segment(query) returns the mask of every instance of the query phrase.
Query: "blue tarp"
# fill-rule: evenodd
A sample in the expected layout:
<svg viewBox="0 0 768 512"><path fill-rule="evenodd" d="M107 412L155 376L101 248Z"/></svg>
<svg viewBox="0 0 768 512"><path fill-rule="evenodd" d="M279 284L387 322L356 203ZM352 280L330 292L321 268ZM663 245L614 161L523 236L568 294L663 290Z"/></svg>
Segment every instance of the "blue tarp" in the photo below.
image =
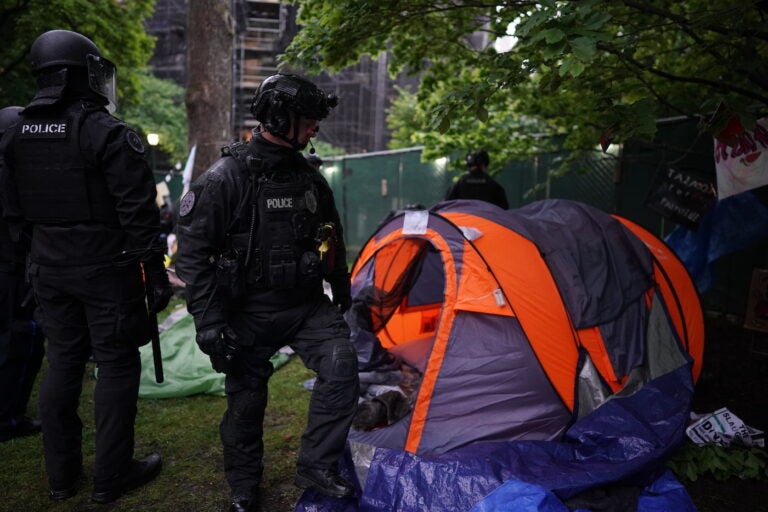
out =
<svg viewBox="0 0 768 512"><path fill-rule="evenodd" d="M367 475L361 500L339 500L322 497L313 492L305 492L296 506L296 512L429 512L546 511L568 510L564 501L586 490L617 484L645 489L636 501L636 510L643 512L696 510L686 491L665 468L666 461L682 442L688 421L693 390L690 366L686 365L649 382L634 394L626 397L614 397L574 424L562 441L521 441L477 443L437 456L417 456L406 451L380 448L376 450ZM351 461L348 456L342 462L344 474L354 479Z"/></svg>
<svg viewBox="0 0 768 512"><path fill-rule="evenodd" d="M693 231L680 226L667 236L665 241L681 260L690 274L697 288L701 292L708 290L712 283L711 264L722 256L746 249L768 237L768 208L758 200L750 190L716 202L703 218L697 230Z"/></svg>

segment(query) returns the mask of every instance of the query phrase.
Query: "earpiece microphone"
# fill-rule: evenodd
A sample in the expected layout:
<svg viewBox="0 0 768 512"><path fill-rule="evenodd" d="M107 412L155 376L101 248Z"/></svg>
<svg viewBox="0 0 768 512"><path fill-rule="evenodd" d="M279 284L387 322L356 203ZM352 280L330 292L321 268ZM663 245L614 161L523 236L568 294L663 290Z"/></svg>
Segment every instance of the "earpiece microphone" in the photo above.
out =
<svg viewBox="0 0 768 512"><path fill-rule="evenodd" d="M316 151L312 143L311 139L309 139L310 150L309 151L310 154L315 154L316 152Z"/></svg>

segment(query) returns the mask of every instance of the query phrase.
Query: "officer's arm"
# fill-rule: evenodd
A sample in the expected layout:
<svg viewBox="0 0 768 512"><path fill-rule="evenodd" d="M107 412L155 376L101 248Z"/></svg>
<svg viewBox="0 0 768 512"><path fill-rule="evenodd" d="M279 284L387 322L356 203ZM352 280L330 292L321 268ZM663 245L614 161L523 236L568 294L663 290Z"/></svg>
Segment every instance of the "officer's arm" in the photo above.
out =
<svg viewBox="0 0 768 512"><path fill-rule="evenodd" d="M179 243L175 268L178 276L186 285L187 310L193 315L198 330L214 325L224 324L223 306L218 296L214 291L216 287L215 259L223 252L225 235L230 223L230 216L236 207L237 199L234 194L236 187L225 185L223 176L214 168L203 174L183 197L180 204L177 237Z"/></svg>
<svg viewBox="0 0 768 512"><path fill-rule="evenodd" d="M85 147L93 150L105 175L109 191L116 203L116 210L120 224L128 238L128 249L146 249L158 245L159 235L159 210L155 202L156 190L153 175L144 157L145 148L137 133L107 114L96 113L91 116L92 122L86 124L88 128L82 136L89 138L84 141Z"/></svg>
<svg viewBox="0 0 768 512"><path fill-rule="evenodd" d="M349 306L350 298L350 278L347 263L343 229L339 214L336 208L335 203L331 189L326 184L326 191L323 195L324 205L324 210L327 214L329 218L325 220L333 223L336 228L336 234L334 266L331 272L327 278L328 283L331 285L334 302L342 305L344 310Z"/></svg>
<svg viewBox="0 0 768 512"><path fill-rule="evenodd" d="M25 227L18 197L15 192L16 191L15 178L3 155L4 150L8 143L9 137L5 137L0 145L0 217L3 217L8 226L12 240L15 242L20 242L26 245L28 241L24 235Z"/></svg>

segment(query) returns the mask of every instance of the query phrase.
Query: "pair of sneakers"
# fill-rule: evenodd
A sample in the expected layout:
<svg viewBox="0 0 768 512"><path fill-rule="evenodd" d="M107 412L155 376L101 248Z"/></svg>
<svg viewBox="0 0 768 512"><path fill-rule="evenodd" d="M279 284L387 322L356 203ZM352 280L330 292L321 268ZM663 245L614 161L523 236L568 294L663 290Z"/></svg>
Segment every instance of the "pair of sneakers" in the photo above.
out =
<svg viewBox="0 0 768 512"><path fill-rule="evenodd" d="M91 497L92 501L102 504L113 502L126 493L151 481L159 474L162 467L162 460L159 454L153 453L140 460L132 460L128 469L122 475L105 482L95 483L93 493ZM70 484L59 486L52 486L50 493L50 498L55 501L60 501L73 497L79 489L82 479L82 473L80 470L75 478Z"/></svg>

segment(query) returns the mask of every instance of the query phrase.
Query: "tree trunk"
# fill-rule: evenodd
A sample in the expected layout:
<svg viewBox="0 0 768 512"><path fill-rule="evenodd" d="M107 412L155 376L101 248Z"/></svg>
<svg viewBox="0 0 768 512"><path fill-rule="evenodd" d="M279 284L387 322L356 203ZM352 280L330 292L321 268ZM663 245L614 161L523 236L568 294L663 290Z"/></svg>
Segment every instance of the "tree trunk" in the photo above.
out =
<svg viewBox="0 0 768 512"><path fill-rule="evenodd" d="M189 122L189 148L197 146L192 176L192 182L209 167L220 155L220 148L233 141L232 126L232 86L234 23L230 10L230 0L190 0L188 4L188 83L186 97L186 105Z"/></svg>

